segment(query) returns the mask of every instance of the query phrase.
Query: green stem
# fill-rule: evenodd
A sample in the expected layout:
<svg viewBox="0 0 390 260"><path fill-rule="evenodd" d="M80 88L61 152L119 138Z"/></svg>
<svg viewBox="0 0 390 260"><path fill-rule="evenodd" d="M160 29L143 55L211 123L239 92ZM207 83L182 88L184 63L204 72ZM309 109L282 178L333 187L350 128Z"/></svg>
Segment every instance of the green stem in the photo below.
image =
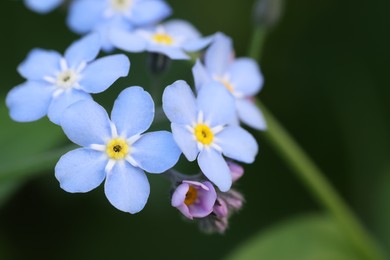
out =
<svg viewBox="0 0 390 260"><path fill-rule="evenodd" d="M365 229L354 214L325 177L325 176L310 158L266 108L256 98L256 103L263 113L267 123L267 131L257 133L265 138L275 150L302 181L313 195L317 198L317 200L334 218L339 224L352 243L366 258L371 260L376 259L385 259L383 251L377 245L372 237ZM260 56L266 34L266 30L260 26L256 26L253 32L252 39L249 51L249 56L257 60Z"/></svg>
<svg viewBox="0 0 390 260"><path fill-rule="evenodd" d="M384 259L382 254L367 232L362 226L349 208L331 185L326 179L317 166L312 162L308 156L285 130L265 107L258 100L256 103L263 113L267 122L267 131L263 132L257 132L268 142L302 181L313 195L316 197L318 202L326 209L327 209L339 224L354 245L369 259Z"/></svg>

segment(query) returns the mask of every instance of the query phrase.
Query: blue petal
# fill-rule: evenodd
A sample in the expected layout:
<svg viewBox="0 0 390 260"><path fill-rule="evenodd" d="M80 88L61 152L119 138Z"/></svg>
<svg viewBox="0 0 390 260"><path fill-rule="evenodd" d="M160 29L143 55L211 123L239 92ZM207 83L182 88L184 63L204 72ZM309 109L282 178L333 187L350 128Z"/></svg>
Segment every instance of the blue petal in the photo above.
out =
<svg viewBox="0 0 390 260"><path fill-rule="evenodd" d="M205 65L208 71L213 75L223 76L228 66L233 59L234 52L231 39L225 35L221 33L217 33L214 39L214 41L211 45L207 50L205 54L204 61L205 59Z"/></svg>
<svg viewBox="0 0 390 260"><path fill-rule="evenodd" d="M146 46L146 50L150 52L160 53L165 55L169 57L170 59L175 60L186 60L190 59L190 56L189 56L183 51L179 48L178 47L174 47L167 45L158 44L154 43L150 43L150 44Z"/></svg>
<svg viewBox="0 0 390 260"><path fill-rule="evenodd" d="M134 3L132 21L139 26L142 26L150 24L154 24L166 18L171 15L172 11L168 4L166 2L158 0L151 0L147 1L139 1Z"/></svg>
<svg viewBox="0 0 390 260"><path fill-rule="evenodd" d="M223 192L225 192L229 190L232 184L232 179L230 171L228 166L226 162L220 153L213 149L209 149L207 150L205 149L199 153L198 160L199 166L204 175L212 182Z"/></svg>
<svg viewBox="0 0 390 260"><path fill-rule="evenodd" d="M99 52L101 47L101 40L99 34L95 33L92 33L76 41L69 46L65 52L64 56L70 68L76 68L83 62L87 63L95 59Z"/></svg>
<svg viewBox="0 0 390 260"><path fill-rule="evenodd" d="M172 122L171 126L173 137L175 141L185 156L189 161L194 161L196 158L199 152L197 145L197 143L194 138L194 135L187 129L184 126L173 123Z"/></svg>
<svg viewBox="0 0 390 260"><path fill-rule="evenodd" d="M106 196L112 205L118 209L122 211L127 212L134 214L142 210L146 203L149 196L150 190L149 183L143 170L134 167L127 163L120 164L118 163L107 176L105 184L105 192Z"/></svg>
<svg viewBox="0 0 390 260"><path fill-rule="evenodd" d="M260 91L263 84L263 77L260 71L258 64L253 59L247 58L239 58L232 63L228 69L228 73L230 76L230 81L236 91L245 95L246 96L252 96L256 94Z"/></svg>
<svg viewBox="0 0 390 260"><path fill-rule="evenodd" d="M139 167L148 172L153 173L161 173L173 167L177 162L181 153L180 149L176 144L173 138L171 133L166 131L159 131L145 134L139 140L133 144L134 151L131 155L134 159L139 165Z"/></svg>
<svg viewBox="0 0 390 260"><path fill-rule="evenodd" d="M175 19L164 23L163 26L167 34L174 36L172 37L177 37L185 39L187 41L198 39L202 36L201 35L197 29L187 21L176 19Z"/></svg>
<svg viewBox="0 0 390 260"><path fill-rule="evenodd" d="M153 120L154 114L154 105L153 100L148 92L144 91L142 87L131 87L127 88L120 93L114 104L111 115L111 118L117 129L119 135L126 137L130 137L135 135L140 134L147 130L150 126Z"/></svg>
<svg viewBox="0 0 390 260"><path fill-rule="evenodd" d="M114 16L107 19L106 19L100 23L96 26L95 25L94 31L98 33L101 37L102 50L106 52L111 52L114 50L114 46L111 41L110 36L110 34L111 30L116 29L124 30L125 31L129 31L133 29L131 24L129 23L127 19L125 19L121 16Z"/></svg>
<svg viewBox="0 0 390 260"><path fill-rule="evenodd" d="M234 99L232 95L221 83L217 82L209 82L211 83L204 84L198 93L197 102L199 111L203 111L205 121L209 123L211 126L224 125L230 123L236 115L236 111L235 106Z"/></svg>
<svg viewBox="0 0 390 260"><path fill-rule="evenodd" d="M53 76L56 72L60 71L60 61L62 56L56 51L52 51L40 49L33 49L28 55L26 59L18 66L18 72L25 78L31 80L42 80L46 76Z"/></svg>
<svg viewBox="0 0 390 260"><path fill-rule="evenodd" d="M6 104L10 111L10 115L13 120L21 122L29 122L37 120L41 118L47 114L48 109L50 102L52 98L52 94L55 88L46 84L32 81L28 81L12 89L8 94L6 98Z"/></svg>
<svg viewBox="0 0 390 260"><path fill-rule="evenodd" d="M105 144L111 137L111 131L110 122L107 114L103 107L91 100L84 100L75 103L67 108L63 113L61 120L61 125L65 133L70 140L75 143L82 146L88 146L92 144Z"/></svg>
<svg viewBox="0 0 390 260"><path fill-rule="evenodd" d="M198 51L204 48L208 45L214 40L214 36L210 36L206 37L197 39L193 39L185 42L182 46L183 49L188 52L193 52Z"/></svg>
<svg viewBox="0 0 390 260"><path fill-rule="evenodd" d="M128 75L130 67L130 61L125 55L121 54L112 55L101 58L91 63L86 67L82 73L83 78L79 81L82 89L89 93L99 93L105 90L109 87L120 77L124 77Z"/></svg>
<svg viewBox="0 0 390 260"><path fill-rule="evenodd" d="M111 28L113 29L109 31L109 37L110 41L116 48L129 52L140 52L145 50L146 48L146 43L145 39L141 36L137 34L133 33L130 33L122 29L115 28Z"/></svg>
<svg viewBox="0 0 390 260"><path fill-rule="evenodd" d="M94 29L99 21L103 20L103 14L106 7L106 1L86 0L80 0L78 1L72 1L71 5L70 5L67 19L67 23L71 30L75 32L80 34L84 34Z"/></svg>
<svg viewBox="0 0 390 260"><path fill-rule="evenodd" d="M206 69L203 65L198 59L192 69L192 72L194 79L196 90L199 91L199 90L203 84L213 81L210 75L206 70Z"/></svg>
<svg viewBox="0 0 390 260"><path fill-rule="evenodd" d="M53 98L50 105L48 109L48 116L50 120L54 123L58 125L60 124L61 116L65 109L74 103L81 100L92 100L91 96L83 91L72 89L73 90L63 92L63 93Z"/></svg>
<svg viewBox="0 0 390 260"><path fill-rule="evenodd" d="M90 149L80 148L69 152L62 156L55 167L55 175L60 184L61 188L68 192L88 192L99 186L105 178L105 172L104 170L108 160L102 155L102 152L95 151Z"/></svg>
<svg viewBox="0 0 390 260"><path fill-rule="evenodd" d="M252 135L242 128L237 126L228 126L221 131L216 137L218 140L218 144L222 149L225 156L238 161L246 163L253 163L258 152L258 146L256 141Z"/></svg>
<svg viewBox="0 0 390 260"><path fill-rule="evenodd" d="M47 13L51 11L60 5L64 0L24 0L26 6L30 9L36 12L44 14L45 13Z"/></svg>
<svg viewBox="0 0 390 260"><path fill-rule="evenodd" d="M196 103L194 95L191 89L187 83L182 80L178 80L171 85L167 86L163 94L163 109L166 115L171 122L179 124L190 125L196 121L197 112L196 107Z"/></svg>
<svg viewBox="0 0 390 260"><path fill-rule="evenodd" d="M268 127L267 126L265 119L262 113L258 107L250 100L244 99L237 99L236 102L237 112L240 120L247 125L255 129L260 130L264 130Z"/></svg>

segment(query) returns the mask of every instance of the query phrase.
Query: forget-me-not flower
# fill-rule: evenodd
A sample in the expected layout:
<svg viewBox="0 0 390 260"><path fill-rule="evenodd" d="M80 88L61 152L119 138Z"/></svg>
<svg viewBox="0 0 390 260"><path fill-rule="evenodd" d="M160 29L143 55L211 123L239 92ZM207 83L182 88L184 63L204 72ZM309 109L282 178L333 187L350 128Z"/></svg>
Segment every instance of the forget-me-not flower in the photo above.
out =
<svg viewBox="0 0 390 260"><path fill-rule="evenodd" d="M127 76L129 71L130 63L127 57L123 54L113 55L94 60L100 51L100 40L98 34L91 34L71 44L65 52L64 56L55 51L39 49L33 49L19 66L18 71L27 81L12 89L8 94L5 102L10 110L10 115L13 120L23 122L27 122L37 120L47 115L52 122L59 124L61 115L64 109L76 101L87 99L91 99L90 93L99 93L105 90L120 77Z"/></svg>
<svg viewBox="0 0 390 260"><path fill-rule="evenodd" d="M260 110L253 102L253 96L257 94L261 89L263 85L263 77L255 60L248 58L234 58L234 52L231 39L222 33L218 33L215 37L213 42L207 50L204 56L204 65L198 60L194 67L193 71L196 87L198 90L203 87L205 82L217 81L222 83L235 99L238 118L244 123L258 130L264 130L266 127L266 122Z"/></svg>
<svg viewBox="0 0 390 260"><path fill-rule="evenodd" d="M154 104L151 96L140 87L131 87L122 91L116 100L112 110L110 120L104 108L90 100L80 101L67 108L61 118L61 125L69 140L83 147L69 152L61 157L55 168L55 175L63 189L69 192L88 192L100 185L105 178L104 188L106 196L112 205L120 210L131 213L139 212L146 204L150 191L150 187L144 171L152 173L161 173L174 166L178 160L181 153L174 141L170 132L164 131L159 131L142 134L150 127L154 116Z"/></svg>
<svg viewBox="0 0 390 260"><path fill-rule="evenodd" d="M163 54L172 59L191 59L186 52L192 52L197 51L207 46L213 40L213 36L206 37L202 37L200 33L188 22L181 20L173 20L148 28L142 28L130 31L119 29L112 30L110 34L110 39L113 45L118 48L130 52L136 52L145 51Z"/></svg>
<svg viewBox="0 0 390 260"><path fill-rule="evenodd" d="M221 191L225 191L229 190L232 184L232 176L227 163L222 155L246 163L252 163L258 151L258 146L255 139L246 131L237 125L228 125L232 120L235 115L234 99L220 83L211 82L200 89L196 98L187 83L183 81L176 81L175 83L167 87L163 94L163 107L164 111L171 123L172 132L176 142L188 160L193 162L196 158L200 168L204 175L218 187Z"/></svg>
<svg viewBox="0 0 390 260"><path fill-rule="evenodd" d="M177 187L172 195L171 204L172 206L177 208L183 215L190 219L197 218L201 218L205 217L210 214L213 210L214 205L216 201L217 195L213 185L209 181L201 182L185 180Z"/></svg>
<svg viewBox="0 0 390 260"><path fill-rule="evenodd" d="M65 0L24 0L25 5L30 9L36 12L44 14L49 12L61 5L64 1Z"/></svg>
<svg viewBox="0 0 390 260"><path fill-rule="evenodd" d="M104 50L109 51L113 49L108 37L109 31L114 28L120 28L130 30L136 27L150 25L159 22L169 16L172 11L168 4L162 0L79 0L72 3L69 10L67 22L69 27L76 33L83 34L93 31L98 32L101 36L103 47Z"/></svg>

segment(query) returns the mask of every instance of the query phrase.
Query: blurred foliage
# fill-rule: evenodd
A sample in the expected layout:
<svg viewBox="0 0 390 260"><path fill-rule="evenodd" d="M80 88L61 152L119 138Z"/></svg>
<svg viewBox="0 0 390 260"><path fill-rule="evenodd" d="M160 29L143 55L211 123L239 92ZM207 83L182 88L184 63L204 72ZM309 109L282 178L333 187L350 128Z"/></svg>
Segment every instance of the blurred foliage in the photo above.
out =
<svg viewBox="0 0 390 260"><path fill-rule="evenodd" d="M227 259L234 260L264 259L271 260L288 260L292 259L307 260L351 260L358 259L359 255L349 243L347 238L343 234L338 226L327 216L315 215L309 215L290 220L261 232L256 236L247 242Z"/></svg>
<svg viewBox="0 0 390 260"><path fill-rule="evenodd" d="M288 259L303 259L305 252L316 254L326 251L335 255L321 254L322 259L348 259L348 246L332 222L325 217L311 217L289 220L279 227L278 222L291 218L298 214L320 210L310 195L271 149L260 139L260 153L255 164L246 167L246 174L236 187L245 194L247 202L241 213L232 218L231 226L225 235L204 235L197 230L196 224L182 220L180 214L170 206L169 183L159 176L149 176L152 194L145 209L139 214L131 215L120 212L111 206L104 196L103 187L86 194L70 194L61 190L52 170L59 155L69 148L60 128L49 123L47 119L32 123L17 123L9 120L3 100L0 107L0 259L108 259L136 258L217 259L230 255L231 250L242 245L250 251L239 251L250 259L284 259L270 257L283 257L280 246L297 253L297 257ZM270 33L264 46L261 64L266 83L260 97L324 171L332 182L362 219L364 223L384 247L390 248L390 142L389 138L390 116L388 73L390 39L388 35L390 2L383 0L364 1L302 0L298 1L286 1L282 20ZM62 51L78 36L69 31L64 23L66 14L63 9L41 16L26 9L21 1L7 0L0 2L0 27L2 34L0 45L0 96L4 97L8 90L24 81L16 71L17 65L23 60L30 49L37 47ZM218 0L210 1L202 0L190 1L168 0L174 10L174 17L189 20L206 36L220 30L233 37L237 55L244 56L247 52L252 28L250 15L254 1ZM165 86L180 78L192 83L190 65L173 61L170 71L156 82L152 80L147 70L147 55L130 55L132 65L129 77L118 81L107 93L97 95L96 99L110 109L117 94L128 85L139 85L151 90L154 85Z"/></svg>

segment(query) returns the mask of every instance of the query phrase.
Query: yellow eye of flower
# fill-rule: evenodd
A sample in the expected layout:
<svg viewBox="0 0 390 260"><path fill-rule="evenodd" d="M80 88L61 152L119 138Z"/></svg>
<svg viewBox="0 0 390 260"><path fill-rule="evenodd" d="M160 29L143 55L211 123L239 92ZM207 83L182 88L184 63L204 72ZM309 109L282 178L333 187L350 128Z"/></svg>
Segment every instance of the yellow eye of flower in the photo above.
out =
<svg viewBox="0 0 390 260"><path fill-rule="evenodd" d="M205 145L207 145L211 144L214 138L214 135L210 127L204 124L198 124L195 128L194 130L196 139L199 142Z"/></svg>
<svg viewBox="0 0 390 260"><path fill-rule="evenodd" d="M111 0L111 5L114 10L119 11L125 11L129 8L133 1L134 0Z"/></svg>
<svg viewBox="0 0 390 260"><path fill-rule="evenodd" d="M124 139L120 138L115 138L117 139L113 139L109 142L108 143L106 147L106 152L109 157L109 158L119 160L119 159L123 159L127 155L129 150L129 146Z"/></svg>
<svg viewBox="0 0 390 260"><path fill-rule="evenodd" d="M234 92L234 88L233 87L230 83L230 82L224 79L218 79L218 81L220 81L226 88L227 89L232 93Z"/></svg>
<svg viewBox="0 0 390 260"><path fill-rule="evenodd" d="M172 45L174 41L172 37L167 34L163 33L156 33L152 38L154 42L165 45Z"/></svg>
<svg viewBox="0 0 390 260"><path fill-rule="evenodd" d="M194 204L197 199L197 195L198 191L193 186L189 186L189 189L186 194L184 202L187 206Z"/></svg>

